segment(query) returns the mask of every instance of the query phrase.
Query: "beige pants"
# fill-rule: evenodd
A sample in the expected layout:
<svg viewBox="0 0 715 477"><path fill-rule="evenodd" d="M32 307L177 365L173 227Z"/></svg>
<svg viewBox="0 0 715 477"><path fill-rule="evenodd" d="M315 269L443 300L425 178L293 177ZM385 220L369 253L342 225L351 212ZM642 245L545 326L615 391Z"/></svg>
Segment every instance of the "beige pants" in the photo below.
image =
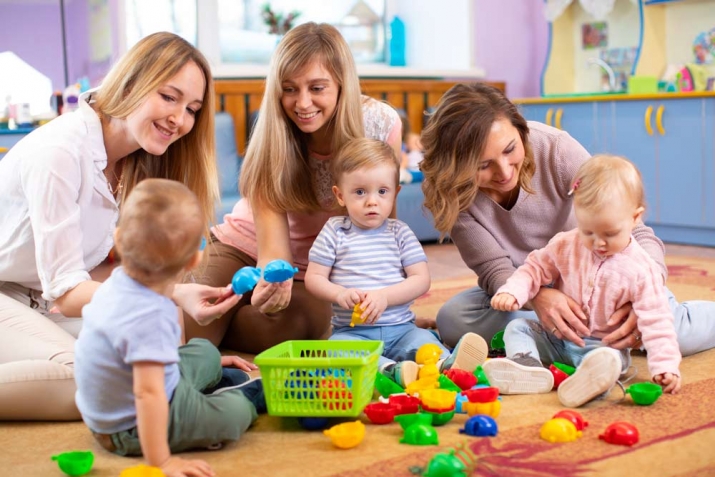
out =
<svg viewBox="0 0 715 477"><path fill-rule="evenodd" d="M81 318L67 318L58 313L49 313L53 304L41 298L40 292L11 283L0 284L0 420L77 420L81 418L74 401L76 388L73 371L74 357L74 344L82 323Z"/></svg>

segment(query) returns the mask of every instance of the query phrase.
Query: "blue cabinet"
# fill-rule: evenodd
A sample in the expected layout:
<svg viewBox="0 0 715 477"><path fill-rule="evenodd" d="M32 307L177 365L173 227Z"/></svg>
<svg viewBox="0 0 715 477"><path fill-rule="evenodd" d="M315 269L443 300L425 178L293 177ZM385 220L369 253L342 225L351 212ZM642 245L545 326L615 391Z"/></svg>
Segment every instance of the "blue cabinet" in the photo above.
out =
<svg viewBox="0 0 715 477"><path fill-rule="evenodd" d="M24 130L0 130L0 160L6 152L28 133L31 131L30 129Z"/></svg>

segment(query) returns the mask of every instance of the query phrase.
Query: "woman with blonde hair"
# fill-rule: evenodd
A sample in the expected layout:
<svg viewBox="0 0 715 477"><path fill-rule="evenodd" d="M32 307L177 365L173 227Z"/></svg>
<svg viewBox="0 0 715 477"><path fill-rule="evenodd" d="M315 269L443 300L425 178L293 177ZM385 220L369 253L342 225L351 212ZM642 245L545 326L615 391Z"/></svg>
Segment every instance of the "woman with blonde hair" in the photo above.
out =
<svg viewBox="0 0 715 477"><path fill-rule="evenodd" d="M401 125L396 111L387 104L362 96L353 58L346 42L335 28L327 24L305 23L290 30L280 42L272 58L259 116L250 140L241 172L240 189L243 197L221 224L213 228L211 255L204 275L196 277L199 282L217 286L229 282L236 271L245 266L263 267L272 260L283 259L300 269L294 279L281 283L270 283L260 280L252 293L246 293L238 304L221 318L202 328L191 320L186 321L186 337L203 337L219 345L242 351L256 353L285 340L328 338L331 313L330 304L313 297L306 291L303 280L311 245L329 217L341 214L331 190L333 184L329 165L334 154L349 139L366 136L390 144L397 153L400 149Z"/></svg>
<svg viewBox="0 0 715 477"><path fill-rule="evenodd" d="M437 314L437 326L446 344L454 344L466 332L476 332L488 340L515 318L522 317L540 321L543 328L560 338L584 346L583 337L589 336L586 316L575 300L554 288L542 287L533 299L517 311L497 311L490 306L491 298L533 250L543 248L554 235L577 227L569 191L577 170L591 156L582 146L564 131L533 121L527 122L502 92L485 84L456 84L441 98L422 135L425 157L420 167L424 175L425 206L432 212L439 232L450 235L465 262L479 277L478 286L460 293L449 300ZM666 288L683 356L715 347L715 302L693 301L679 304ZM615 311L608 321L609 327L623 323L602 338L603 343L618 349L642 346L641 335L636 325L636 316L629 303ZM640 220L633 230L633 237L660 267L663 285L667 277L663 243Z"/></svg>
<svg viewBox="0 0 715 477"><path fill-rule="evenodd" d="M210 67L201 53L182 38L170 33L156 33L141 40L112 68L99 89L82 94L78 111L60 117L30 133L13 147L0 163L0 419L67 420L80 418L74 400L74 343L82 325L81 312L100 284L94 277L113 246L113 234L123 200L141 180L151 177L172 179L183 183L197 195L202 211L210 220L218 193L214 145L214 94ZM173 300L196 319L205 320L230 308L238 299L227 289L188 284L175 287Z"/></svg>

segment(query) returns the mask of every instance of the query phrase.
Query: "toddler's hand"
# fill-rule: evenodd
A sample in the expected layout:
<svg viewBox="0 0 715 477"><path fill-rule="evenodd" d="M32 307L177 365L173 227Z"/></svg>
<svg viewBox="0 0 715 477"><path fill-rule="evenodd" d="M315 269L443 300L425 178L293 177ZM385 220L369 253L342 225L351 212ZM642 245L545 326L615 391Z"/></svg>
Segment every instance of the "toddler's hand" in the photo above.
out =
<svg viewBox="0 0 715 477"><path fill-rule="evenodd" d="M161 465L161 469L166 477L212 477L216 474L209 465L209 464L202 460L188 460L173 456Z"/></svg>
<svg viewBox="0 0 715 477"><path fill-rule="evenodd" d="M658 384L664 387L663 392L668 393L676 394L680 391L681 385L681 377L677 375L670 373L663 373L653 377L653 380Z"/></svg>
<svg viewBox="0 0 715 477"><path fill-rule="evenodd" d="M248 372L259 369L257 365L238 356L232 355L228 355L224 356L221 356L221 367L234 367L242 370Z"/></svg>
<svg viewBox="0 0 715 477"><path fill-rule="evenodd" d="M372 290L365 293L365 297L362 301L362 306L363 310L362 318L366 324L373 324L378 321L378 320L387 307L387 296L380 290Z"/></svg>
<svg viewBox="0 0 715 477"><path fill-rule="evenodd" d="M519 309L518 304L515 297L507 293L499 293L493 297L491 301L491 307L497 310L502 311L515 311Z"/></svg>
<svg viewBox="0 0 715 477"><path fill-rule="evenodd" d="M345 288L340 292L336 298L337 304L343 308L347 309L352 310L356 304L361 303L361 302L365 295L364 291L354 288Z"/></svg>

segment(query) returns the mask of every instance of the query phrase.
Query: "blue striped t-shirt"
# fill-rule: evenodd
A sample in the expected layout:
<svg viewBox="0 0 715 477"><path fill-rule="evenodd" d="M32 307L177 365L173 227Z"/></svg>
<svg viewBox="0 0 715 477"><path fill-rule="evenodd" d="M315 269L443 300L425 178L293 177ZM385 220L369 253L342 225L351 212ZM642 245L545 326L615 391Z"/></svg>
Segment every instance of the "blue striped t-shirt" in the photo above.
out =
<svg viewBox="0 0 715 477"><path fill-rule="evenodd" d="M332 268L329 278L331 282L348 288L356 288L364 290L375 290L402 282L406 277L404 268L428 260L421 245L407 224L396 219L387 219L380 228L366 230L353 225L349 217L337 216L328 220L317 237L309 253L309 261ZM414 320L414 314L409 308L412 302L387 308L376 323L381 326L402 324ZM351 320L352 310L347 310L333 303L333 326L348 326Z"/></svg>

